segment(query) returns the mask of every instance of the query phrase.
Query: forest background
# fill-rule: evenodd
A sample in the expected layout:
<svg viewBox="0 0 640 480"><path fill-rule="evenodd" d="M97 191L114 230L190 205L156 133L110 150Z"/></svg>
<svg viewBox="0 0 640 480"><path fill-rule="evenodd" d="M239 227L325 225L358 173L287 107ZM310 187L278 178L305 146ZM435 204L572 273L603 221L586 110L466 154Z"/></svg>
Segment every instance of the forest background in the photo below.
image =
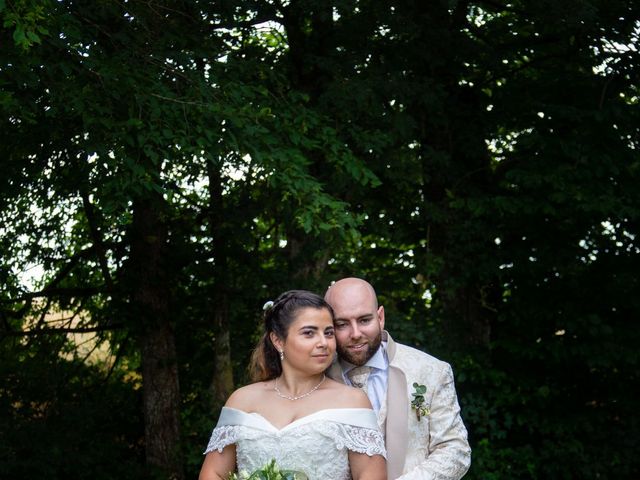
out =
<svg viewBox="0 0 640 480"><path fill-rule="evenodd" d="M220 405L232 389L247 382L246 363L260 329L262 304L288 288L306 288L322 294L331 281L345 275L365 277L377 288L393 337L451 362L474 456L468 479L640 479L640 437L637 409L638 365L640 178L638 97L640 2L628 0L498 1L415 0L381 1L253 0L204 1L108 0L0 0L0 479L195 478Z"/></svg>

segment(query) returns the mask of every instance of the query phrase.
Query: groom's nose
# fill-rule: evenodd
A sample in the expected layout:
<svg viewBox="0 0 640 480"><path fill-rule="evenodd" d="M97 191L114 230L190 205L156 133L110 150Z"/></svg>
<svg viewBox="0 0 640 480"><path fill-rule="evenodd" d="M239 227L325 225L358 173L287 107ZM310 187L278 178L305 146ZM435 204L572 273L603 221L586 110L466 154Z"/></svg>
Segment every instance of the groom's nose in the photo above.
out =
<svg viewBox="0 0 640 480"><path fill-rule="evenodd" d="M352 339L356 340L360 339L363 335L359 328L356 323L356 325L353 325L352 332L351 330L351 335Z"/></svg>

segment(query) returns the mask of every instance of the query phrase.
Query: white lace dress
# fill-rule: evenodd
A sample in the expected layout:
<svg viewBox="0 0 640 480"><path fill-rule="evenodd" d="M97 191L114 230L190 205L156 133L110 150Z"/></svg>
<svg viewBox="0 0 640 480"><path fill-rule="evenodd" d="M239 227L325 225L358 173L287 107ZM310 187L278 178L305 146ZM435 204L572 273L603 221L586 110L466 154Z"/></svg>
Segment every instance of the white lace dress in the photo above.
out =
<svg viewBox="0 0 640 480"><path fill-rule="evenodd" d="M348 450L369 455L386 455L383 437L378 427L374 410L362 408L347 408L325 409L298 419L281 429L277 428L258 413L249 413L229 407L223 407L217 424L213 431L205 453L217 450L221 452L227 445L236 444L236 450L238 471L250 473L264 466L274 458L279 468L297 470L305 473L310 480L351 480L348 458Z"/></svg>

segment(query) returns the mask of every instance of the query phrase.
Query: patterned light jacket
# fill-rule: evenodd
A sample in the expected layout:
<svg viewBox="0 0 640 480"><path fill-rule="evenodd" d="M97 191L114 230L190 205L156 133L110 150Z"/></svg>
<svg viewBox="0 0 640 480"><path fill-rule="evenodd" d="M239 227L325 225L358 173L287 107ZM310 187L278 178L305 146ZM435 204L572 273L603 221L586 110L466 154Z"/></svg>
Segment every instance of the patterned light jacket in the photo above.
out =
<svg viewBox="0 0 640 480"><path fill-rule="evenodd" d="M394 342L388 332L384 331L383 338L387 343L387 352L389 363L387 397L378 414L378 422L384 434L387 451L388 480L460 480L470 467L471 453L467 438L467 431L463 423L455 389L453 373L450 365L414 348ZM429 413L418 418L411 404L414 383L426 386L425 405ZM335 362L328 371L330 377L340 382L344 381L339 363Z"/></svg>

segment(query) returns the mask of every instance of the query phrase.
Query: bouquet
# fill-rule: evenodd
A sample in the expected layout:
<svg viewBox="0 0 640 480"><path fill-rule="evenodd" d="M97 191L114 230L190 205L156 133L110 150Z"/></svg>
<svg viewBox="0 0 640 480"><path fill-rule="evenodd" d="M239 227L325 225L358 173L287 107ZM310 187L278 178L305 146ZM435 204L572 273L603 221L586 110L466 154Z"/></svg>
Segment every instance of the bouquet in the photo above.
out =
<svg viewBox="0 0 640 480"><path fill-rule="evenodd" d="M239 475L234 473L229 478L229 480L308 480L307 475L300 471L288 470L281 470L276 464L275 459L272 459L267 465L249 474L247 472L241 471Z"/></svg>

